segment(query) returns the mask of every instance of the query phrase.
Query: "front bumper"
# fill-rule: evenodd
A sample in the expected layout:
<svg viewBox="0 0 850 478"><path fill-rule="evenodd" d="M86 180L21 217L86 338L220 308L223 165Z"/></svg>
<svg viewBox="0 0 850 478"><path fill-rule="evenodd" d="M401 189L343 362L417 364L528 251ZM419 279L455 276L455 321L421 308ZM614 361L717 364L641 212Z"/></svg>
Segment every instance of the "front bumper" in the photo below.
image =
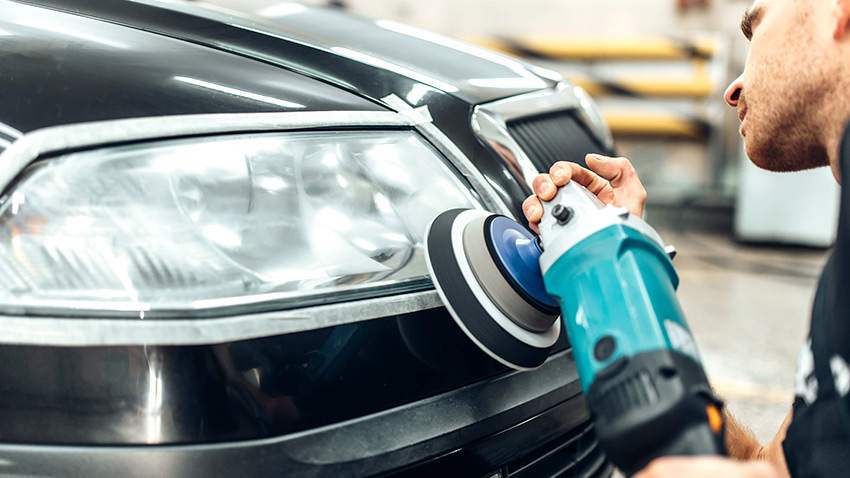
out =
<svg viewBox="0 0 850 478"><path fill-rule="evenodd" d="M589 431L589 416L579 389L574 362L566 351L552 356L542 367L532 372L506 374L431 398L371 415L307 431L265 439L197 445L77 446L0 444L0 474L36 476L173 476L192 477L285 475L290 476L369 476L374 475L425 476L444 468L469 477L513 467L518 476L558 476L582 463L583 473L569 476L603 476L610 472ZM541 474L528 467L548 457L543 463L558 473Z"/></svg>

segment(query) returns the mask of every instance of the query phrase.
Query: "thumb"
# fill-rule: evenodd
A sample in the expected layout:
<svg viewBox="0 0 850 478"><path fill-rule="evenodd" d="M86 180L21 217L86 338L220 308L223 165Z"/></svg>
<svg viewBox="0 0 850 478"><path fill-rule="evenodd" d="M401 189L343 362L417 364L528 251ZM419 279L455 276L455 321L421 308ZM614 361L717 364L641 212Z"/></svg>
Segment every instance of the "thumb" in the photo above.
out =
<svg viewBox="0 0 850 478"><path fill-rule="evenodd" d="M600 176L610 181L613 187L617 187L619 181L628 176L633 170L631 163L625 158L613 158L596 154L588 154L585 159L589 168Z"/></svg>

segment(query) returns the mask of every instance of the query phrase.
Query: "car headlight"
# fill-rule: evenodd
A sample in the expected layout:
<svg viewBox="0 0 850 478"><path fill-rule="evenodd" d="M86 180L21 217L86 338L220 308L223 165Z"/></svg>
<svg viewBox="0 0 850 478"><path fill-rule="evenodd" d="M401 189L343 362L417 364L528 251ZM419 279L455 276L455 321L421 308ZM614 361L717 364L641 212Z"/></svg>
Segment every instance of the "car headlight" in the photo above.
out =
<svg viewBox="0 0 850 478"><path fill-rule="evenodd" d="M74 153L33 164L6 195L0 213L0 308L17 313L55 311L183 313L239 305L310 299L380 288L428 284L421 243L426 226L440 211L455 207L478 207L478 201L433 148L413 131L399 131L261 133L144 143Z"/></svg>
<svg viewBox="0 0 850 478"><path fill-rule="evenodd" d="M587 92L582 88L578 86L572 86L574 95L578 101L579 105L579 109L587 124L602 142L604 146L610 149L613 147L613 136L597 104Z"/></svg>

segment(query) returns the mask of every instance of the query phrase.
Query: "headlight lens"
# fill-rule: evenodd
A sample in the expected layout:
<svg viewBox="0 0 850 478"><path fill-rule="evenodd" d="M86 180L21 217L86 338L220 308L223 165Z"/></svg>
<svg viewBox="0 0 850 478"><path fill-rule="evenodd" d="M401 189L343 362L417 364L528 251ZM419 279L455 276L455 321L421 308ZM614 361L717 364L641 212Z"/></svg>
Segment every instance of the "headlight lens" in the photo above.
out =
<svg viewBox="0 0 850 478"><path fill-rule="evenodd" d="M613 136L598 106L589 94L582 88L578 86L573 86L573 94L578 100L581 112L588 124L602 141L604 146L611 148L613 147Z"/></svg>
<svg viewBox="0 0 850 478"><path fill-rule="evenodd" d="M21 313L35 310L156 312L206 310L229 306L297 300L374 288L426 283L427 274L421 244L426 226L441 211L455 207L478 207L477 201L436 152L413 131L384 131L380 132L306 132L224 136L133 145L76 153L45 161L31 168L7 197L0 210L0 306Z"/></svg>

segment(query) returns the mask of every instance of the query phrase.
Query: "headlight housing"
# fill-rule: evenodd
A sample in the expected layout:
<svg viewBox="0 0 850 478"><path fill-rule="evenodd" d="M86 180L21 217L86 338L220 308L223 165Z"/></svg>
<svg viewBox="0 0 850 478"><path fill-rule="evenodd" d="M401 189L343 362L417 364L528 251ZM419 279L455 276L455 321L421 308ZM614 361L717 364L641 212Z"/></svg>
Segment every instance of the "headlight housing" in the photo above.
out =
<svg viewBox="0 0 850 478"><path fill-rule="evenodd" d="M441 211L455 207L480 207L476 197L429 144L411 130L386 131L338 131L242 134L135 144L69 154L32 165L5 198L0 210L0 308L16 313L74 313L182 314L255 304L298 305L386 288L418 289L429 283L420 242L429 221Z"/></svg>

